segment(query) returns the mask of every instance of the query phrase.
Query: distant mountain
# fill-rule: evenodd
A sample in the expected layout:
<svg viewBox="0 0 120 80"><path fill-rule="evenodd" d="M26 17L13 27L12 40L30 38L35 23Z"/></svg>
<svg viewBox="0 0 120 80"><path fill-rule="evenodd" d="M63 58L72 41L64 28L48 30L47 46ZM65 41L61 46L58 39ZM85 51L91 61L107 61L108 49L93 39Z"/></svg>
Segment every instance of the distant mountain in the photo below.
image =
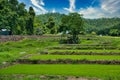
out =
<svg viewBox="0 0 120 80"><path fill-rule="evenodd" d="M89 32L95 31L94 32L106 29L110 28L116 25L120 24L120 18L101 18L99 19L85 19L85 30L87 30Z"/></svg>
<svg viewBox="0 0 120 80"><path fill-rule="evenodd" d="M93 31L97 33L97 32L105 29L112 28L112 27L117 25L120 24L120 18L101 18L97 19L84 19L85 22L84 27L84 28L87 33L91 33ZM48 14L44 14L36 16L36 18L40 20L41 22L42 20L42 24L43 23L47 22L49 17L53 17L57 26L58 26L62 23L61 22L62 17L66 14L54 13L46 13Z"/></svg>

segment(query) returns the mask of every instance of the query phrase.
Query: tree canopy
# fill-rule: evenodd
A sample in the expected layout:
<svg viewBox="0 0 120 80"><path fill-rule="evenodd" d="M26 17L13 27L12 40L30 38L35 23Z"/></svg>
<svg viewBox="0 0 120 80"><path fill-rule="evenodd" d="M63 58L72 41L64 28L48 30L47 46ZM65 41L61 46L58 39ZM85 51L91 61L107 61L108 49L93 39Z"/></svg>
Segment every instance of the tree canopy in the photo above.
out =
<svg viewBox="0 0 120 80"><path fill-rule="evenodd" d="M76 13L70 13L69 15L57 13L49 13L37 15L35 15L35 12L33 8L31 7L30 6L28 10L25 9L26 5L23 3L19 3L18 0L0 0L0 30L2 29L6 29L12 32L11 33L11 34L16 35L31 35L35 34L39 35L44 34L57 34L62 32L65 33L69 33L70 35L74 35L73 37L77 36L77 34L81 33L92 34L93 32L98 35L107 35L116 36L120 36L120 18L108 18L90 19L86 19L81 17L83 16ZM83 31L84 29L84 33ZM83 26L85 27L82 27Z"/></svg>
<svg viewBox="0 0 120 80"><path fill-rule="evenodd" d="M65 33L67 33L71 35L68 40L70 44L71 43L79 43L79 40L78 35L79 35L82 30L83 32L83 26L84 22L82 17L83 16L77 13L71 13L68 15L66 15L63 17L61 23L62 21L62 24L60 28L61 28L61 32L62 31Z"/></svg>
<svg viewBox="0 0 120 80"><path fill-rule="evenodd" d="M15 35L26 34L33 34L33 25L34 21L35 13L32 7L30 7L29 13L25 8L25 4L23 3L19 3L18 0L0 0L0 30L3 29L7 29L11 31L11 34ZM29 29L27 28L28 26L29 23Z"/></svg>

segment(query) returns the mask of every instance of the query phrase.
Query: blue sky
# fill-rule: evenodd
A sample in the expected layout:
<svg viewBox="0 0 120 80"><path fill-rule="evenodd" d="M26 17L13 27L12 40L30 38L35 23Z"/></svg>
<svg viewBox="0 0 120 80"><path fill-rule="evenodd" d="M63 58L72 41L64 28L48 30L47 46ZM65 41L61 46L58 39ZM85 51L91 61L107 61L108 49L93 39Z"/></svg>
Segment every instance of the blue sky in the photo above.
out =
<svg viewBox="0 0 120 80"><path fill-rule="evenodd" d="M94 18L109 17L120 17L120 0L19 0L19 2L24 2L26 5L27 10L30 7L28 6L32 6L34 9L37 15L38 14L44 14L49 12L56 13L54 12L64 13L66 14L72 12L76 12L84 15L85 18Z"/></svg>

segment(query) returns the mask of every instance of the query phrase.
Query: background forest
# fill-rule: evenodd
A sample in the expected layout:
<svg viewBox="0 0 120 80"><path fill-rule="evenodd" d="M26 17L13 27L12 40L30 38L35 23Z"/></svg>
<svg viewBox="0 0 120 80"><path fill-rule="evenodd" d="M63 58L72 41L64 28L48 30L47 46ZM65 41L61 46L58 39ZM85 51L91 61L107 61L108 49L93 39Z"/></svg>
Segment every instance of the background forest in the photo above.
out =
<svg viewBox="0 0 120 80"><path fill-rule="evenodd" d="M39 15L35 15L34 9L31 7L29 7L29 10L27 10L25 9L25 5L24 3L20 3L16 0L0 0L0 30L3 29L5 29L10 30L12 35L33 35L52 34L56 34L61 33L61 21L65 14L55 13L48 13ZM82 34L93 34L104 35L119 36L120 34L120 18L116 18L118 17L114 18L107 18L89 19L84 19L83 31L79 32ZM75 20L74 22L76 22Z"/></svg>

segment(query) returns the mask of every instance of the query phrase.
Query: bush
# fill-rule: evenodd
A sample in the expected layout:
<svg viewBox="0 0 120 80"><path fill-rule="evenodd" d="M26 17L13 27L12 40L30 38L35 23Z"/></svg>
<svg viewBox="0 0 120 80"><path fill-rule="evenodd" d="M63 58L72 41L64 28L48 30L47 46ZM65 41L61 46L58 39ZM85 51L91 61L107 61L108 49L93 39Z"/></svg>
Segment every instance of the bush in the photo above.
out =
<svg viewBox="0 0 120 80"><path fill-rule="evenodd" d="M69 36L71 37L69 37L66 39L62 39L60 40L60 44L79 44L80 42L79 38L77 37Z"/></svg>

